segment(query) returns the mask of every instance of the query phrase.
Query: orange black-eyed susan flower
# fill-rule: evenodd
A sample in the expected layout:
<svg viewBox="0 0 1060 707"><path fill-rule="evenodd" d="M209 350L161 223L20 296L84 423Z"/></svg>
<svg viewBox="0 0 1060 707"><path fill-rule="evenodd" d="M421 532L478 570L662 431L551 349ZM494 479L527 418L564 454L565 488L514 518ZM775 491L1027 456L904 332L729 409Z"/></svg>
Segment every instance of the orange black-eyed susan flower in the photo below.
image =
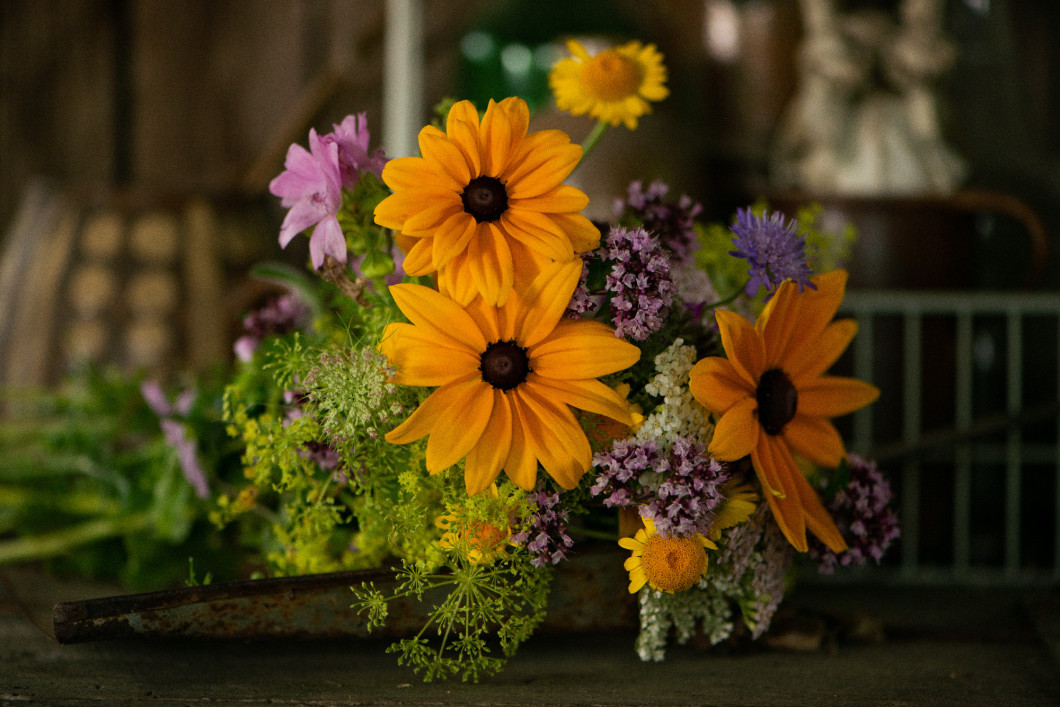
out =
<svg viewBox="0 0 1060 707"><path fill-rule="evenodd" d="M845 455L844 442L829 418L849 413L873 402L880 392L874 385L850 378L824 375L847 347L858 329L853 319L832 321L844 295L847 273L839 269L813 278L816 289L800 291L795 281L787 281L780 286L754 325L736 313L718 310L716 316L726 356L701 359L690 372L690 388L695 398L718 417L709 452L720 461L734 461L749 455L777 523L791 544L800 551L807 551L807 529L837 553L847 545L819 497L795 462L794 452L822 467L837 467Z"/></svg>
<svg viewBox="0 0 1060 707"><path fill-rule="evenodd" d="M528 491L534 487L539 462L560 487L572 489L591 464L592 453L588 439L570 407L606 416L630 427L633 423L627 401L617 392L596 378L628 368L640 358L639 348L615 336L611 328L599 322L562 317L581 273L580 259L548 265L523 293L513 292L502 307L490 305L480 297L467 305L421 285L405 284L390 287L396 303L411 323L389 324L379 348L397 368L396 383L414 386L438 386L408 418L385 436L389 442L403 444L428 436L426 462L428 471L435 474L465 459L465 481L468 494L480 493L504 470L514 483Z"/></svg>

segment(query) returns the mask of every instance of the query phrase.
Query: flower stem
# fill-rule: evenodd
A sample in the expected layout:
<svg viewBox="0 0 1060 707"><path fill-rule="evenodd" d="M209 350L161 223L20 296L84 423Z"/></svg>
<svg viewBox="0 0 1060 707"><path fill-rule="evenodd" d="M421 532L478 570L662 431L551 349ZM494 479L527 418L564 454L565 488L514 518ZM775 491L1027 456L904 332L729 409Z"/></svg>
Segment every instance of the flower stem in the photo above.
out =
<svg viewBox="0 0 1060 707"><path fill-rule="evenodd" d="M736 300L745 291L748 280L744 285L739 288L731 295L721 300L716 301L716 302L704 305L704 309L712 309L729 304Z"/></svg>
<svg viewBox="0 0 1060 707"><path fill-rule="evenodd" d="M0 542L0 565L41 559L64 554L78 546L140 530L147 526L148 518L146 512L120 518L104 518L92 520L69 528L45 534Z"/></svg>
<svg viewBox="0 0 1060 707"><path fill-rule="evenodd" d="M584 160L589 155L606 132L610 125L602 121L598 121L591 132L582 143L583 154L580 162Z"/></svg>

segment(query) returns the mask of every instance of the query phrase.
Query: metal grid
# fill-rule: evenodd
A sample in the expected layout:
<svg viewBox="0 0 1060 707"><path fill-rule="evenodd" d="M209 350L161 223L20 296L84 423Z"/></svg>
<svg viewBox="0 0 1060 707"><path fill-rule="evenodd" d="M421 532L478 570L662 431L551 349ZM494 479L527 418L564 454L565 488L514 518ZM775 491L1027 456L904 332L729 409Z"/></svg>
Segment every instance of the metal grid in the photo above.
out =
<svg viewBox="0 0 1060 707"><path fill-rule="evenodd" d="M903 535L890 563L869 573L875 579L883 577L901 583L1042 584L1060 581L1060 385L1060 295L988 292L962 293L891 291L850 291L842 312L859 320L859 332L848 359L840 363L840 371L881 385L881 401L851 417L848 433L851 449L876 459L895 485Z"/></svg>

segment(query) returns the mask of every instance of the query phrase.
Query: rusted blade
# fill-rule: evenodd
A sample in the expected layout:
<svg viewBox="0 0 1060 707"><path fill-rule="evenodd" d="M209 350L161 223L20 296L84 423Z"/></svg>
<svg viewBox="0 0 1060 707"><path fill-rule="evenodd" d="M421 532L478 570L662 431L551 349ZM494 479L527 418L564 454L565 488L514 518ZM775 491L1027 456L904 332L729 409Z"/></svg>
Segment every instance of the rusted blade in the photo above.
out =
<svg viewBox="0 0 1060 707"><path fill-rule="evenodd" d="M374 570L231 582L57 604L53 610L53 628L56 639L63 644L134 637L165 636L213 638L309 638L369 636L365 618L349 607L354 599L349 587L372 581L384 593L396 583L394 572ZM558 632L628 628L635 625L636 604L625 588L628 578L622 568L622 555L613 547L585 551L556 570L547 618L539 630ZM390 603L386 627L373 630L371 636L406 636L422 627L432 602L429 595L422 604L414 599L397 599Z"/></svg>

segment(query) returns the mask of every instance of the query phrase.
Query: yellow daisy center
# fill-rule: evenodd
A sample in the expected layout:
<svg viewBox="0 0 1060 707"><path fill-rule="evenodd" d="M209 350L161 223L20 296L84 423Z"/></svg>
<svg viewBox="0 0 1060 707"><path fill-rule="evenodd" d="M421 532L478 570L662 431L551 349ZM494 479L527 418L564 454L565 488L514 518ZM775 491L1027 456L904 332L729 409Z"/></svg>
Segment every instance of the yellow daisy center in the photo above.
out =
<svg viewBox="0 0 1060 707"><path fill-rule="evenodd" d="M767 434L778 435L786 424L793 418L796 412L798 396L797 391L790 379L784 371L778 368L774 368L763 373L759 381L756 391L759 423Z"/></svg>
<svg viewBox="0 0 1060 707"><path fill-rule="evenodd" d="M641 69L633 60L608 49L586 61L582 73L582 78L585 90L596 99L607 101L617 101L635 94L642 81Z"/></svg>
<svg viewBox="0 0 1060 707"><path fill-rule="evenodd" d="M679 592L689 589L699 581L705 571L707 560L705 550L697 537L674 538L653 534L646 540L642 553L641 564L649 585L657 589L668 592Z"/></svg>
<svg viewBox="0 0 1060 707"><path fill-rule="evenodd" d="M506 391L513 389L526 380L529 369L529 361L526 350L514 341L505 341L490 343L481 356L479 369L482 374L482 379L494 387Z"/></svg>
<svg viewBox="0 0 1060 707"><path fill-rule="evenodd" d="M472 548L483 552L488 553L496 549L506 542L510 534L491 523L476 522L472 524L469 542Z"/></svg>

